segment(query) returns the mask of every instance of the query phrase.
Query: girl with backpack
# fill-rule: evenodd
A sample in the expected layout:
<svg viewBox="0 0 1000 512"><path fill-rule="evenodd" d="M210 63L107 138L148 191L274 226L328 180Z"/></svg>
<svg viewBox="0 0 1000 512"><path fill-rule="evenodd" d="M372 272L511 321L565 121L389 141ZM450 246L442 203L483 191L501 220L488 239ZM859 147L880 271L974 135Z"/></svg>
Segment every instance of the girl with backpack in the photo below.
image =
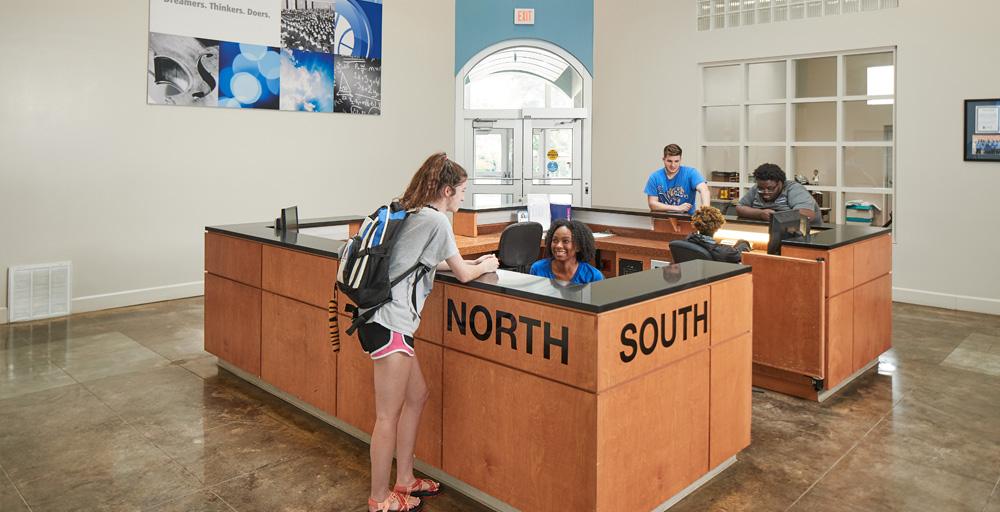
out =
<svg viewBox="0 0 1000 512"><path fill-rule="evenodd" d="M418 328L424 300L431 291L436 270L449 270L463 283L497 270L499 262L492 253L475 260L464 260L459 253L450 222L445 212L456 212L464 200L467 172L441 152L429 157L415 174L399 201L410 213L401 227L389 257L389 274L395 276L421 265L425 271L411 273L391 289L392 301L379 308L368 322L358 327L358 336L364 349L373 358L376 413L377 417L371 440L371 492L368 502L369 512L416 511L421 507L420 497L438 495L442 486L433 480L417 478L413 474L414 449L421 412L428 397L428 389L414 351L413 334ZM389 480L394 452L397 460L397 472L394 488L389 490Z"/></svg>

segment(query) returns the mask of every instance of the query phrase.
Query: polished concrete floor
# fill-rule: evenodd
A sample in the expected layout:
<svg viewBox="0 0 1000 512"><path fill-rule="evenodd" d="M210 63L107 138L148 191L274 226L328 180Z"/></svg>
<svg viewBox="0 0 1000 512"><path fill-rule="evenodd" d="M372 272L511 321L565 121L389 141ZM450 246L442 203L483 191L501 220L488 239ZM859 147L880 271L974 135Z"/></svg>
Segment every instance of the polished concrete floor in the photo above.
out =
<svg viewBox="0 0 1000 512"><path fill-rule="evenodd" d="M196 298L88 314L28 324L0 325L0 508L1 512L87 510L224 511L364 511L368 480L367 446L221 370L203 349L203 301ZM883 356L878 372L871 372L825 403L817 404L766 391L754 392L752 444L732 467L672 509L678 511L1000 511L1000 317L898 304L894 306L894 349ZM487 510L454 491L427 501L430 512Z"/></svg>

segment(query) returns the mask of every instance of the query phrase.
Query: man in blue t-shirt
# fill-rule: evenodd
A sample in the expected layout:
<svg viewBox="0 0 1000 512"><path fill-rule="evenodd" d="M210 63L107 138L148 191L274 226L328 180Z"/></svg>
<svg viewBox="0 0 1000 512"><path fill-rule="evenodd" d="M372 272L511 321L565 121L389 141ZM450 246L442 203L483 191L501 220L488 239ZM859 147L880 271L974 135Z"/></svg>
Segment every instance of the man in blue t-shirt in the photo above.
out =
<svg viewBox="0 0 1000 512"><path fill-rule="evenodd" d="M669 144L664 149L663 163L664 167L653 172L648 179L644 191L647 196L648 206L651 211L693 214L695 210L695 190L700 194L702 205L711 205L710 193L705 179L696 168L680 165L682 150L678 144Z"/></svg>

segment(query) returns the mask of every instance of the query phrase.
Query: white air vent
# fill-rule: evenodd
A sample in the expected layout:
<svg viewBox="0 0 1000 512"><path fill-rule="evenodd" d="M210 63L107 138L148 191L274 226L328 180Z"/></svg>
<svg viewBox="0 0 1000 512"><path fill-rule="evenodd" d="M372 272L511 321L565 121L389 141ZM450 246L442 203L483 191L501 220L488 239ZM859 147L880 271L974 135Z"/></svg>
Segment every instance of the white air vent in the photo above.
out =
<svg viewBox="0 0 1000 512"><path fill-rule="evenodd" d="M9 267L8 276L8 297L9 321L14 322L68 315L70 311L70 262L61 262L57 263Z"/></svg>

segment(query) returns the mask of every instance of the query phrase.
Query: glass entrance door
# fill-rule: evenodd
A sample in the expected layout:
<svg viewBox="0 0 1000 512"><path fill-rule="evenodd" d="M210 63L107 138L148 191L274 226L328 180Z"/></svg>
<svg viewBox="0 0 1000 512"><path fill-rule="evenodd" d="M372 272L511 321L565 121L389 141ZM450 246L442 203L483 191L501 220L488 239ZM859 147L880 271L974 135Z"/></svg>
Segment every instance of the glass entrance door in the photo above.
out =
<svg viewBox="0 0 1000 512"><path fill-rule="evenodd" d="M463 163L471 175L467 189L467 199L474 207L492 207L517 201L521 193L521 180L523 160L520 147L523 127L521 121L509 120L485 121L476 120L472 122L471 151L466 153L472 156L472 162Z"/></svg>
<svg viewBox="0 0 1000 512"><path fill-rule="evenodd" d="M467 203L479 208L497 206L524 201L526 194L549 194L551 202L582 204L583 186L581 167L582 128L580 119L524 119L484 120L478 119L469 122L466 153L473 161L463 163L471 174L468 190Z"/></svg>
<svg viewBox="0 0 1000 512"><path fill-rule="evenodd" d="M529 119L524 121L524 131L531 134L531 145L528 157L530 164L529 175L525 177L523 189L524 194L549 194L551 202L563 204L580 204L582 176L579 162L581 162L581 120L537 120Z"/></svg>

